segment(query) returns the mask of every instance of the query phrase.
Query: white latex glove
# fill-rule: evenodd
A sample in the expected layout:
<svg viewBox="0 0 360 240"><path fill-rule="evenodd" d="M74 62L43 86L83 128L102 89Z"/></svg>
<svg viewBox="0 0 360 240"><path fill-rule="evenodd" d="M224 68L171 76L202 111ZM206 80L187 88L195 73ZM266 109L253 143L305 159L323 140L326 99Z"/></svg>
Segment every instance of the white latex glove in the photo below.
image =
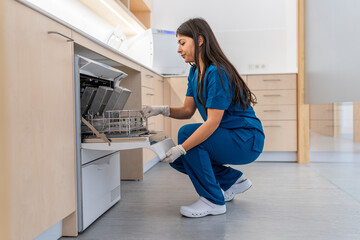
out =
<svg viewBox="0 0 360 240"><path fill-rule="evenodd" d="M178 145L174 147L170 148L166 154L166 158L165 158L161 161L167 163L171 163L173 162L182 155L185 155L186 153L185 149L181 146L183 145Z"/></svg>
<svg viewBox="0 0 360 240"><path fill-rule="evenodd" d="M169 106L165 105L160 105L162 106L146 106L143 110L144 117L149 118L147 117L155 116L161 114L165 116L169 116L170 114L170 110Z"/></svg>

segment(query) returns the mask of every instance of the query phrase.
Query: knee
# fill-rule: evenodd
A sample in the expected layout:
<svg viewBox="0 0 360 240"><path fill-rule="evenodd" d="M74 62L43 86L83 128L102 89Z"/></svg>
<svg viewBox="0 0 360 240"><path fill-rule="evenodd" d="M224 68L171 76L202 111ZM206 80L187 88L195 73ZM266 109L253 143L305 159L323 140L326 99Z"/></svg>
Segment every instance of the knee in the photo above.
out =
<svg viewBox="0 0 360 240"><path fill-rule="evenodd" d="M189 137L193 134L192 133L196 131L196 129L202 124L188 124L183 126L179 129L178 136L178 143L181 144Z"/></svg>
<svg viewBox="0 0 360 240"><path fill-rule="evenodd" d="M182 126L179 130L178 135L178 144L181 144L189 137L187 133L188 132L186 126L188 125L186 125Z"/></svg>

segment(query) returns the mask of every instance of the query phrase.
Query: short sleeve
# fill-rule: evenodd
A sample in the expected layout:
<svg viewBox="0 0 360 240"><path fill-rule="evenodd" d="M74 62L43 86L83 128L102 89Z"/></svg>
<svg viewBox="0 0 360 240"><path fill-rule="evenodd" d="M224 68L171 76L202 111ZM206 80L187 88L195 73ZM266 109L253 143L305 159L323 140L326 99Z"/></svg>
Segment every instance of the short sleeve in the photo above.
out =
<svg viewBox="0 0 360 240"><path fill-rule="evenodd" d="M193 93L192 85L190 79L188 79L188 84L187 89L186 96L192 96L193 97L194 96Z"/></svg>
<svg viewBox="0 0 360 240"><path fill-rule="evenodd" d="M194 66L192 66L190 70L188 78L188 82L186 96L190 96L194 97L193 90L193 86L192 86L194 79L194 77L197 77L193 74L195 74L195 70L196 70Z"/></svg>
<svg viewBox="0 0 360 240"><path fill-rule="evenodd" d="M229 86L229 81L224 71L222 70L221 72L224 85L224 88L220 77L220 76L217 70L217 68L215 68L215 69L209 72L207 78L208 83L207 86L207 93L206 108L210 108L224 110L228 109L232 101L232 95Z"/></svg>

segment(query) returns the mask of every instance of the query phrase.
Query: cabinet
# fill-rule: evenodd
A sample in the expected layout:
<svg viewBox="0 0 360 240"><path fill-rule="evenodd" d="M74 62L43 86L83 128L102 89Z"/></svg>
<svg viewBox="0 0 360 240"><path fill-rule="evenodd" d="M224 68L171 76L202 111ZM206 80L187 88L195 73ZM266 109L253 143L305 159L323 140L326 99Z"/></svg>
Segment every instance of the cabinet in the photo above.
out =
<svg viewBox="0 0 360 240"><path fill-rule="evenodd" d="M141 80L142 100L141 98L142 103L142 107L149 105L164 105L164 82L163 77L152 72L142 67L141 72ZM158 115L148 119L148 127L150 131L154 130L155 131L164 131L164 115ZM146 164L156 157L156 154L152 151L148 149L142 149L143 157L143 164Z"/></svg>
<svg viewBox="0 0 360 240"><path fill-rule="evenodd" d="M174 77L170 78L165 78L165 91L166 95L165 100L165 104L174 107L182 106L185 100L187 88L187 84L188 82L187 77ZM177 139L179 129L184 125L194 123L200 123L204 122L199 112L196 110L195 114L189 119L166 119L165 127L167 125L167 130L168 135L172 138L175 144L178 144Z"/></svg>
<svg viewBox="0 0 360 240"><path fill-rule="evenodd" d="M262 122L266 138L265 139L264 151L297 151L297 111L296 74L283 74L279 75L247 75L247 85L257 98L258 103L254 107L257 116Z"/></svg>
<svg viewBox="0 0 360 240"><path fill-rule="evenodd" d="M58 34L48 34L48 31L55 31L71 38L71 30L13 0L5 0L1 2L2 28L1 42L3 50L1 54L1 65L5 64L3 69L0 86L2 98L0 104L2 110L1 121L1 143L7 142L0 146L1 160L6 162L4 169L2 164L0 172L2 185L6 190L0 197L5 199L0 208L0 223L7 223L0 233L0 239L33 239L47 229L70 215L75 219L76 201L75 152L74 94L73 83L73 43ZM70 234L77 235L76 224L74 224Z"/></svg>
<svg viewBox="0 0 360 240"><path fill-rule="evenodd" d="M327 104L311 104L310 107L310 130L328 136L335 137L339 136L340 127L338 123L339 119L339 109L337 104L333 103L329 103Z"/></svg>
<svg viewBox="0 0 360 240"><path fill-rule="evenodd" d="M130 10L132 14L134 14L139 21L147 28L150 28L151 26L151 14L152 4L152 0L121 0L122 3Z"/></svg>
<svg viewBox="0 0 360 240"><path fill-rule="evenodd" d="M150 23L151 17L151 0L104 0L100 1L96 0L80 0L80 2L90 9L95 13L115 27L120 26L126 36L130 36L135 35L140 32L151 27Z"/></svg>

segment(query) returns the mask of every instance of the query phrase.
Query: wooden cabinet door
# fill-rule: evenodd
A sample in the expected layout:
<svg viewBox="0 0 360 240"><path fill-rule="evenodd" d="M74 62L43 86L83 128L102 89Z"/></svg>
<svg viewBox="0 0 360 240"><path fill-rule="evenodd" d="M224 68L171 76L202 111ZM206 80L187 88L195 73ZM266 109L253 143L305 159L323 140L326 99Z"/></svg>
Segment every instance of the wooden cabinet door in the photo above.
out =
<svg viewBox="0 0 360 240"><path fill-rule="evenodd" d="M3 57L8 62L2 85L7 90L6 101L1 103L1 110L5 110L4 117L1 121L8 129L5 135L0 136L6 140L8 148L4 149L8 164L7 175L8 196L10 201L7 215L0 214L0 222L9 221L9 227L4 234L11 239L33 239L47 229L76 211L75 143L74 100L73 65L73 44L63 37L57 34L48 34L48 31L55 31L65 35L71 37L71 30L42 15L14 0L5 0L2 14L4 18L4 32L1 37L4 41L5 49Z"/></svg>
<svg viewBox="0 0 360 240"><path fill-rule="evenodd" d="M174 77L170 78L165 78L165 89L169 92L165 95L171 95L164 98L168 101L170 106L175 107L182 106L184 102L186 97L187 85L188 82L187 77ZM170 136L173 140L175 144L177 144L178 132L183 125L195 123L202 123L204 122L198 110L196 110L195 114L189 119L183 120L185 119L170 119L170 127L168 131L170 132Z"/></svg>
<svg viewBox="0 0 360 240"><path fill-rule="evenodd" d="M159 78L154 80L155 91L154 94L154 104L157 105L164 105L164 82L163 78ZM166 118L162 115L159 115L154 117L155 121L155 130L160 131L164 131L164 118Z"/></svg>

